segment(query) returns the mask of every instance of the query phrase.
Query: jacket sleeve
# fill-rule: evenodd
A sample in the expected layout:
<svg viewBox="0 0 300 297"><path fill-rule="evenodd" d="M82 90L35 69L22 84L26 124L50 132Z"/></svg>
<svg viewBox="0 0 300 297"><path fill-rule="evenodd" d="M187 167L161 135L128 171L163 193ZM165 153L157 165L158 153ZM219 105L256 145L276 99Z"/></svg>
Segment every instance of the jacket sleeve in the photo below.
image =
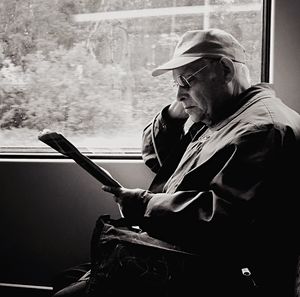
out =
<svg viewBox="0 0 300 297"><path fill-rule="evenodd" d="M142 157L145 163L153 172L157 173L160 168L170 153L176 148L184 134L184 124L186 120L177 120L171 119L168 115L168 105L158 114L154 118L148 125L144 128L142 136Z"/></svg>
<svg viewBox="0 0 300 297"><path fill-rule="evenodd" d="M272 179L275 173L282 173L283 168L278 168L285 162L280 162L287 151L284 150L284 141L281 131L271 128L266 128L262 130L246 133L233 142L214 154L209 161L212 165L209 170L204 171L211 176L206 188L200 189L198 184L202 184L201 178L207 176L201 172L201 165L194 170L194 175L186 176L185 186L174 193L164 193L154 194L148 203L145 213L145 230L154 236L167 237L177 237L181 235L189 236L186 231L196 228L202 232L214 230L221 233L230 230L239 232L239 228L250 224L258 213L265 215L264 211L275 205L275 197L279 192L279 186L283 185ZM274 201L268 201L271 197ZM294 142L289 140L289 144Z"/></svg>

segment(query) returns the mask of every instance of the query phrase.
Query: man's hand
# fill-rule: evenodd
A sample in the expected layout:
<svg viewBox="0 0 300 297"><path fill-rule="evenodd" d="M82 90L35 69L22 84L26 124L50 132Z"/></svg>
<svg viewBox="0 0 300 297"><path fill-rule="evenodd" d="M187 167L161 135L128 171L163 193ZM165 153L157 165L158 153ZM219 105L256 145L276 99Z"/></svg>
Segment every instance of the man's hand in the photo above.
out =
<svg viewBox="0 0 300 297"><path fill-rule="evenodd" d="M114 195L114 200L120 205L123 215L128 218L135 220L137 220L143 217L148 201L152 198L152 194L145 190L137 188L135 189L130 189L122 187L116 187L102 186L103 190L110 193Z"/></svg>
<svg viewBox="0 0 300 297"><path fill-rule="evenodd" d="M168 111L170 118L177 119L187 119L189 116L185 111L183 106L181 102L177 101L173 101L171 105L169 107Z"/></svg>
<svg viewBox="0 0 300 297"><path fill-rule="evenodd" d="M114 197L115 201L121 205L124 204L134 203L135 200L141 199L141 197L145 192L145 190L139 189L130 189L122 187L118 187L102 186L102 189L105 191L110 193L114 195ZM134 201L132 202L129 201Z"/></svg>

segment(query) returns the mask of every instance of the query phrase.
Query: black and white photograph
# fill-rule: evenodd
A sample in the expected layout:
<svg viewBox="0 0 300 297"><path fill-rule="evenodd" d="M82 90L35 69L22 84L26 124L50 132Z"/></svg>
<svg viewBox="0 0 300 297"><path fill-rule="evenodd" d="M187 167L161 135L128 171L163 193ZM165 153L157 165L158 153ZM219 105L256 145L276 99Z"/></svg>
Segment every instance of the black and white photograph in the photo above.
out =
<svg viewBox="0 0 300 297"><path fill-rule="evenodd" d="M300 224L300 189L299 184L300 156L300 20L299 15L300 1L295 0L0 0L0 297L175 297L191 296L208 297L300 297L300 240L297 235Z"/></svg>

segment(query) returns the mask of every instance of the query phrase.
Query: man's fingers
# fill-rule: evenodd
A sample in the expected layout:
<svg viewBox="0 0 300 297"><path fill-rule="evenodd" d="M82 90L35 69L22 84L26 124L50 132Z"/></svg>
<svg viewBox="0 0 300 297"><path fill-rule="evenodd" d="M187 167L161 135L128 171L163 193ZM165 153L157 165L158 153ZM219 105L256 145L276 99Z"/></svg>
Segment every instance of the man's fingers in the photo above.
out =
<svg viewBox="0 0 300 297"><path fill-rule="evenodd" d="M119 193L120 195L121 189L120 187L112 187L104 185L103 184L102 189L105 191L111 193L117 196Z"/></svg>

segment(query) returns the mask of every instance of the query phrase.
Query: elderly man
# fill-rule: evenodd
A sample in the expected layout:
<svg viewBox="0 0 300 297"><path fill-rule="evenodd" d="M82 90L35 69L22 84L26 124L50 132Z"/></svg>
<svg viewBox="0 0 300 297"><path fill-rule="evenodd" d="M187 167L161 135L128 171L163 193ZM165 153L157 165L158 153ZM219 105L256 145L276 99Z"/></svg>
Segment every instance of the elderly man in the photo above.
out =
<svg viewBox="0 0 300 297"><path fill-rule="evenodd" d="M176 100L161 111L143 131L143 157L145 162L156 174L149 190L118 188L103 186L103 190L112 193L122 209L127 224L140 226L139 231L124 228L114 222L98 222L92 243L92 266L88 294L95 296L115 296L122 292L150 296L157 290L157 296L180 296L184 294L213 297L218 296L293 296L294 289L296 248L292 239L288 236L289 230L296 222L296 208L299 195L295 194L296 179L293 170L298 164L300 129L300 116L279 99L268 84L251 85L243 47L231 34L219 29L187 31L179 41L172 59L152 72L154 77L171 70L178 89ZM160 266L153 263L163 263L165 274L159 274L159 281L151 273L148 278L142 277L150 271L158 271ZM185 125L189 120L193 123L185 134ZM135 265L128 265L128 259L132 260Z"/></svg>

